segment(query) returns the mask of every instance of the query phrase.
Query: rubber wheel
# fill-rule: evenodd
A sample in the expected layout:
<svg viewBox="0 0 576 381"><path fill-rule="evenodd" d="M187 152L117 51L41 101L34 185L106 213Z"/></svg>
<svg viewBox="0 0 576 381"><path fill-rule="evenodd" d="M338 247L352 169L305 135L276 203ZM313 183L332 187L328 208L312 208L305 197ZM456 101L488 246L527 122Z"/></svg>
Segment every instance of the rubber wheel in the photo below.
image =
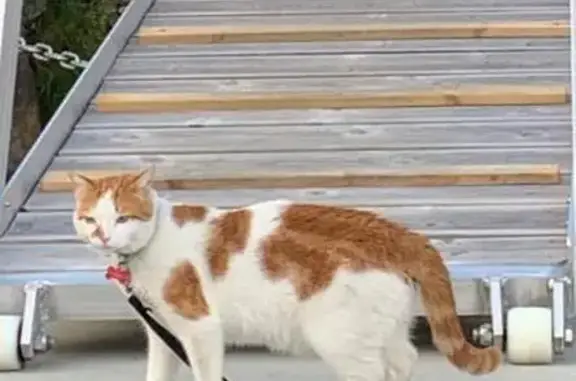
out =
<svg viewBox="0 0 576 381"><path fill-rule="evenodd" d="M506 332L507 336L507 346L506 344L508 362L515 364L548 364L552 363L554 354L553 349L553 335L552 328L553 320L551 308L537 307L516 307L509 310L507 314Z"/></svg>
<svg viewBox="0 0 576 381"><path fill-rule="evenodd" d="M0 371L9 371L20 370L23 368L24 364L19 345L20 334L21 330L22 320L21 316L11 315L0 315Z"/></svg>

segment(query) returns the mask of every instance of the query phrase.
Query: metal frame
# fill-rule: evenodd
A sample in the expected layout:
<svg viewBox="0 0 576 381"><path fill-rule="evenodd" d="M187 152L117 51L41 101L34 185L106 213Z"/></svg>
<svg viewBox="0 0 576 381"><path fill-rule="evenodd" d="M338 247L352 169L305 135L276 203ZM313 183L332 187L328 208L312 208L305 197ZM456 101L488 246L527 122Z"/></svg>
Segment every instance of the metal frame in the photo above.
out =
<svg viewBox="0 0 576 381"><path fill-rule="evenodd" d="M571 142L572 152L571 168L570 197L568 204L567 242L570 249L571 277L574 284L574 277L576 273L576 245L574 244L576 240L574 200L576 200L576 177L574 172L576 169L576 157L575 153L576 147L576 0L570 0L570 62L571 84L571 118L572 138ZM570 307L570 318L573 319L576 317L576 287L572 287L571 303Z"/></svg>
<svg viewBox="0 0 576 381"><path fill-rule="evenodd" d="M46 324L53 318L52 311L51 289L50 285L44 282L29 282L24 287L24 293L25 297L23 314L22 319L22 325L19 342L21 355L25 361L32 360L36 354L47 352L52 346L52 339L48 334L46 328Z"/></svg>
<svg viewBox="0 0 576 381"><path fill-rule="evenodd" d="M517 262L489 264L465 261L461 262L453 261L448 263L451 278L455 283L458 314L463 316L492 315L500 315L498 308L489 300L497 297L509 300L500 307L501 314L510 306L523 305L537 300L539 305L552 306L551 294L547 285L554 280L565 280L571 271L569 261L565 260L559 263L526 265ZM54 295L53 318L70 320L99 319L133 319L133 315L123 295L104 278L104 266L102 270L70 271L23 273L11 273L3 275L0 281L0 304L0 314L12 314L21 312L25 297L21 289L23 285L40 280L51 286ZM532 293L531 300L521 300L514 294L526 287L536 286L536 292ZM490 292L490 285L495 285L494 281L500 281L503 287L501 293ZM424 315L425 311L418 307L417 314ZM518 282L529 280L528 284Z"/></svg>
<svg viewBox="0 0 576 381"><path fill-rule="evenodd" d="M12 177L1 195L0 218L0 236L4 235L19 211L30 196L36 185L50 165L53 159L73 129L77 121L83 114L107 73L126 44L155 0L132 0L98 49L92 57L87 67L80 76L46 126ZM15 0L0 0L13 5ZM16 35L13 42L17 43Z"/></svg>
<svg viewBox="0 0 576 381"><path fill-rule="evenodd" d="M5 185L9 158L11 133L13 121L13 112L19 50L18 45L18 39L20 34L23 0L0 0L0 73L3 73L0 77L0 114L0 192L3 191Z"/></svg>

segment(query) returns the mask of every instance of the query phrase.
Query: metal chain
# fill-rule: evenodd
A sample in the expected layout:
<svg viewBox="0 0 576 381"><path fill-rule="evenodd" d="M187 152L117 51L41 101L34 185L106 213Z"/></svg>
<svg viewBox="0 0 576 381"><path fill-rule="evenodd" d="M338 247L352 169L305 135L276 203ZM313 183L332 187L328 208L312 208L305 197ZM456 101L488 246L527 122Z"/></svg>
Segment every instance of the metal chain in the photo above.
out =
<svg viewBox="0 0 576 381"><path fill-rule="evenodd" d="M70 51L54 52L54 49L49 45L44 43L28 44L24 38L20 36L19 41L19 49L32 55L35 59L46 62L52 59L58 61L59 65L64 68L69 70L82 69L87 66L88 62L80 59L80 58L77 54Z"/></svg>
<svg viewBox="0 0 576 381"><path fill-rule="evenodd" d="M124 11L126 9L130 2L130 0L119 0L117 4L117 15L120 16Z"/></svg>

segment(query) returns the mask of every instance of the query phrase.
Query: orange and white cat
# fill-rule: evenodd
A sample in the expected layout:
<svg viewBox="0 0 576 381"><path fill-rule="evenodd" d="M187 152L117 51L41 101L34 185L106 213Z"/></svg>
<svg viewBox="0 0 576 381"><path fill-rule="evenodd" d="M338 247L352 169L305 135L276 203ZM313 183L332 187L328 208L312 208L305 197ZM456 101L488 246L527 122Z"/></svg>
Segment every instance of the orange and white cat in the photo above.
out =
<svg viewBox="0 0 576 381"><path fill-rule="evenodd" d="M484 374L496 370L501 362L501 352L497 347L477 348L466 341L456 314L451 281L440 254L425 237L369 212L282 200L263 202L232 210L224 210L208 206L173 203L159 196L151 186L152 171L146 170L139 173L95 179L78 174L72 176L76 185L74 223L78 236L103 251L111 264L124 257L131 274L131 285L166 327L180 339L190 360L196 381L222 381L225 344L247 345L260 344L274 350L295 354L314 353L333 369L341 381L409 381L418 354L409 338L417 286L428 318L436 347L459 369L474 374ZM154 332L147 329L149 343L146 381L173 381L178 360Z"/></svg>

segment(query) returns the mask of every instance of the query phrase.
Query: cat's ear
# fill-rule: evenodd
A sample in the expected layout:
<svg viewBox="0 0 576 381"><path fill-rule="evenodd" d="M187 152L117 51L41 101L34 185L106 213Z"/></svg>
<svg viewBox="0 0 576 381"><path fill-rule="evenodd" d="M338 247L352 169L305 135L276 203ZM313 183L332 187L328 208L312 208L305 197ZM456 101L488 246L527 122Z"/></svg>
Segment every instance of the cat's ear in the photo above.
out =
<svg viewBox="0 0 576 381"><path fill-rule="evenodd" d="M96 183L95 181L86 176L76 172L68 172L67 174L69 179L76 187L83 186L95 187Z"/></svg>
<svg viewBox="0 0 576 381"><path fill-rule="evenodd" d="M143 170L136 175L135 181L138 182L139 186L143 188L150 186L153 180L155 172L155 168L152 164L149 167Z"/></svg>

